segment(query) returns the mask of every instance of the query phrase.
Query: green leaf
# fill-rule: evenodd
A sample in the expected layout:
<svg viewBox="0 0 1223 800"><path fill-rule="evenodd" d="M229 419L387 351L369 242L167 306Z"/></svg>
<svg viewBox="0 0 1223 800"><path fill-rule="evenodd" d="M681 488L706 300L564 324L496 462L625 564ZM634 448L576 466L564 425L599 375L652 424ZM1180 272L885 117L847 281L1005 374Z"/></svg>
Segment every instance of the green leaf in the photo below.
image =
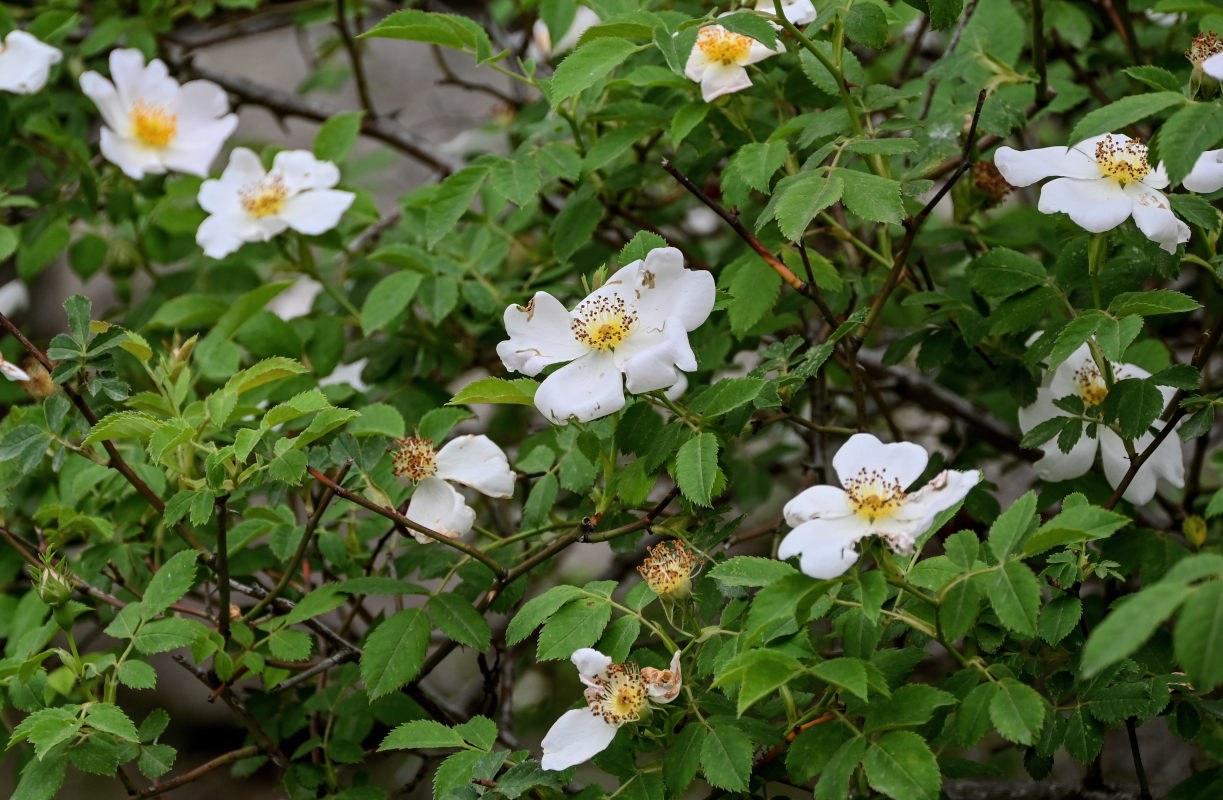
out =
<svg viewBox="0 0 1223 800"><path fill-rule="evenodd" d="M741 791L747 788L751 770L753 750L751 742L746 735L734 724L711 724L701 746L700 762L707 782L715 787L731 791Z"/></svg>
<svg viewBox="0 0 1223 800"><path fill-rule="evenodd" d="M475 56L478 65L492 58L490 39L484 29L471 19L457 15L426 12L412 9L394 12L373 28L359 36L401 39L435 44L463 51Z"/></svg>
<svg viewBox="0 0 1223 800"><path fill-rule="evenodd" d="M759 395L766 383L763 379L750 377L728 379L716 382L691 402L690 407L692 411L707 417L714 417L728 412L752 401Z"/></svg>
<svg viewBox="0 0 1223 800"><path fill-rule="evenodd" d="M567 659L579 648L593 646L602 635L610 619L611 607L605 599L587 596L582 596L575 599L559 611L553 614L544 625L539 635L537 654L538 660Z"/></svg>
<svg viewBox="0 0 1223 800"><path fill-rule="evenodd" d="M541 184L538 166L530 155L520 154L514 157L499 160L490 172L490 186L510 201L521 207L526 207L537 198Z"/></svg>
<svg viewBox="0 0 1223 800"><path fill-rule="evenodd" d="M851 738L855 738L849 729L838 721L826 721L807 728L797 736L787 749L786 758L786 770L796 783L805 783L825 770L836 752Z"/></svg>
<svg viewBox="0 0 1223 800"><path fill-rule="evenodd" d="M268 638L268 646L272 656L282 661L293 662L300 662L309 658L314 646L313 638L306 633L288 628L283 628L271 633Z"/></svg>
<svg viewBox="0 0 1223 800"><path fill-rule="evenodd" d="M491 750L497 738L497 725L491 719L481 716L476 716L455 726L455 730L467 740L471 745L486 751Z"/></svg>
<svg viewBox="0 0 1223 800"><path fill-rule="evenodd" d="M900 197L900 185L898 181L855 170L837 168L832 175L844 181L843 200L847 209L856 215L864 219L876 222L900 224L905 216Z"/></svg>
<svg viewBox="0 0 1223 800"><path fill-rule="evenodd" d="M1037 521L1036 512L1036 493L1030 490L997 518L991 526L988 536L988 546L998 562L1002 563L1011 555L1019 550L1024 541L1034 528Z"/></svg>
<svg viewBox="0 0 1223 800"><path fill-rule="evenodd" d="M836 658L820 662L811 668L811 673L818 678L843 688L863 699L867 699L867 675L865 666L860 660L853 658Z"/></svg>
<svg viewBox="0 0 1223 800"><path fill-rule="evenodd" d="M1029 636L1035 634L1037 615L1040 605L1040 586L1036 577L1026 565L1017 561L1011 561L990 575L986 594L1003 625L1020 634Z"/></svg>
<svg viewBox="0 0 1223 800"><path fill-rule="evenodd" d="M263 385L283 378L308 372L307 368L296 360L284 357L276 356L258 362L250 367L235 374L225 382L225 390L234 392L239 395Z"/></svg>
<svg viewBox="0 0 1223 800"><path fill-rule="evenodd" d="M957 741L963 748L972 747L987 733L991 726L989 708L993 697L1001 690L996 683L986 682L978 685L970 691L961 704L956 713L955 728Z"/></svg>
<svg viewBox="0 0 1223 800"><path fill-rule="evenodd" d="M700 753L706 737L706 726L697 722L690 722L680 732L665 751L662 768L663 779L670 796L680 796L695 778L699 765Z"/></svg>
<svg viewBox="0 0 1223 800"><path fill-rule="evenodd" d="M1126 75L1154 89L1175 92L1182 92L1182 82L1171 72L1165 68L1148 65L1129 67L1122 70ZM1178 179L1172 182L1179 182Z"/></svg>
<svg viewBox="0 0 1223 800"><path fill-rule="evenodd" d="M375 628L366 641L360 664L360 672L371 701L387 694L399 688L417 675L423 663L429 643L430 625L425 611L422 607L402 610L385 620Z"/></svg>
<svg viewBox="0 0 1223 800"><path fill-rule="evenodd" d="M44 708L34 711L15 727L9 740L8 747L27 740L34 745L36 757L41 760L57 745L74 737L80 729L83 723L76 712L77 706L66 708Z"/></svg>
<svg viewBox="0 0 1223 800"><path fill-rule="evenodd" d="M868 740L860 736L855 736L845 742L833 753L816 786L815 793L816 800L843 800L847 797L848 785L867 748Z"/></svg>
<svg viewBox="0 0 1223 800"><path fill-rule="evenodd" d="M119 664L117 671L117 677L122 684L132 689L151 689L156 687L156 672L152 666L142 661L128 659Z"/></svg>
<svg viewBox="0 0 1223 800"><path fill-rule="evenodd" d="M314 155L320 160L338 163L346 157L357 140L360 130L364 111L355 111L336 114L324 122L316 132L313 147Z"/></svg>
<svg viewBox="0 0 1223 800"><path fill-rule="evenodd" d="M1177 621L1174 640L1174 651L1177 659L1197 692L1209 692L1223 680L1223 581L1216 580L1199 585L1185 601Z"/></svg>
<svg viewBox="0 0 1223 800"><path fill-rule="evenodd" d="M912 798L926 798L934 800L939 797L941 774L936 759L923 739L915 733L907 731L894 731L873 742L863 760L866 777L872 788L898 800L908 800Z"/></svg>
<svg viewBox="0 0 1223 800"><path fill-rule="evenodd" d="M1158 289L1141 292L1126 292L1116 295L1109 305L1109 312L1119 317L1131 314L1146 316L1175 313L1186 313L1197 309L1202 306L1192 298L1180 292L1168 289Z"/></svg>
<svg viewBox="0 0 1223 800"><path fill-rule="evenodd" d="M501 404L533 405L535 392L539 385L536 381L526 378L511 380L490 377L474 381L459 391L446 405L452 405L482 403Z"/></svg>
<svg viewBox="0 0 1223 800"><path fill-rule="evenodd" d="M454 593L445 593L434 596L429 602L430 611L434 622L439 629L454 641L482 652L488 648L491 638L490 626L484 616L477 611L468 600Z"/></svg>
<svg viewBox="0 0 1223 800"><path fill-rule="evenodd" d="M753 259L742 266L732 278L729 288L733 301L728 310L732 333L741 337L760 321L775 304L782 282L778 274L758 259Z"/></svg>
<svg viewBox="0 0 1223 800"><path fill-rule="evenodd" d="M1084 678L1091 678L1112 664L1130 655L1144 643L1161 623L1174 613L1191 592L1190 587L1183 583L1165 580L1144 588L1139 592L1122 598L1113 605L1108 614L1091 632L1083 649L1080 670Z"/></svg>
<svg viewBox="0 0 1223 800"><path fill-rule="evenodd" d="M1024 556L1035 555L1056 546L1083 541L1091 541L1106 538L1130 522L1127 516L1085 503L1073 506L1064 506L1062 512L1039 528L1024 544L1023 551Z"/></svg>
<svg viewBox="0 0 1223 800"><path fill-rule="evenodd" d="M59 754L45 759L30 759L22 769L20 778L9 800L51 800L56 797L64 780L68 761L66 755Z"/></svg>
<svg viewBox="0 0 1223 800"><path fill-rule="evenodd" d="M1018 744L1029 745L1034 743L1043 726L1046 712L1046 702L1040 694L1030 687L1014 678L1006 677L999 682L998 689L990 701L989 708L990 718L994 726L1004 738Z"/></svg>
<svg viewBox="0 0 1223 800"><path fill-rule="evenodd" d="M1078 597L1070 594L1061 594L1053 598L1041 611L1037 628L1038 635L1050 645L1055 645L1068 635L1077 626L1082 614L1082 603Z"/></svg>
<svg viewBox="0 0 1223 800"><path fill-rule="evenodd" d="M739 587L737 586L754 587L767 586L786 577L797 575L798 571L788 564L775 559L752 556L738 556L717 564L709 571L708 575L726 586Z"/></svg>
<svg viewBox="0 0 1223 800"><path fill-rule="evenodd" d="M1131 378L1115 382L1101 405L1105 420L1116 420L1124 437L1132 440L1141 437L1164 410L1164 399L1158 387L1147 379Z"/></svg>
<svg viewBox="0 0 1223 800"><path fill-rule="evenodd" d="M818 213L840 200L846 189L844 181L839 177L826 178L814 172L805 172L791 180L779 182L774 208L775 217L782 232L789 240L794 241L801 239L808 225Z"/></svg>
<svg viewBox="0 0 1223 800"><path fill-rule="evenodd" d="M34 425L20 425L8 431L0 442L0 463L4 463L17 474L27 474L33 471L41 462L51 442L51 437L47 432ZM116 416L113 414L104 419Z"/></svg>
<svg viewBox="0 0 1223 800"><path fill-rule="evenodd" d="M159 615L185 595L194 583L197 569L198 551L187 550L176 554L162 564L150 580L140 605L142 619L149 620Z"/></svg>
<svg viewBox="0 0 1223 800"><path fill-rule="evenodd" d="M770 190L772 176L783 166L788 155L788 149L784 141L750 142L737 149L731 157L722 173L722 185L725 192L734 192L732 188L740 185L767 194ZM742 199L746 201L746 195L742 195Z"/></svg>
<svg viewBox="0 0 1223 800"><path fill-rule="evenodd" d="M364 406L361 410L361 416L353 420L347 427L347 431L355 436L366 435L379 435L394 439L402 438L407 430L403 417L396 408L388 404L377 403Z"/></svg>
<svg viewBox="0 0 1223 800"><path fill-rule="evenodd" d="M1061 364L1083 345L1091 339L1106 317L1101 312L1094 310L1088 310L1065 325L1058 333L1048 359L1050 371Z"/></svg>
<svg viewBox="0 0 1223 800"><path fill-rule="evenodd" d="M1174 112L1160 127L1157 142L1160 160L1164 163L1170 183L1178 185L1191 170L1201 153L1214 147L1223 137L1223 110L1218 103L1191 102Z"/></svg>
<svg viewBox="0 0 1223 800"><path fill-rule="evenodd" d="M1117 362L1121 361L1125 351L1137 336L1143 326L1142 318L1137 315L1129 315L1117 320L1108 315L1101 318L1095 334L1096 340L1104 357L1110 361Z"/></svg>
<svg viewBox="0 0 1223 800"><path fill-rule="evenodd" d="M581 595L581 591L578 587L567 584L561 584L526 602L508 625L506 632L506 644L511 645L517 644L528 636L549 617L572 599Z"/></svg>
<svg viewBox="0 0 1223 800"><path fill-rule="evenodd" d="M93 735L74 743L67 755L72 765L83 772L110 777L114 776L119 762L119 745L114 737Z"/></svg>
<svg viewBox="0 0 1223 800"><path fill-rule="evenodd" d="M133 642L137 650L146 655L166 652L191 645L207 629L197 621L176 617L170 617L149 622L143 625L133 638Z"/></svg>
<svg viewBox="0 0 1223 800"><path fill-rule="evenodd" d="M549 101L553 109L557 109L562 102L592 86L621 64L631 54L636 51L637 46L622 39L600 38L578 48L566 57L557 67L547 91Z"/></svg>
<svg viewBox="0 0 1223 800"><path fill-rule="evenodd" d="M775 49L777 44L777 36L776 29L764 18L748 12L739 12L717 17L717 22L728 30L751 38L759 42L769 49Z"/></svg>
<svg viewBox="0 0 1223 800"><path fill-rule="evenodd" d="M135 725L123 711L118 706L108 703L93 703L88 706L85 719L85 723L96 730L112 734L129 742L138 742L139 738Z"/></svg>
<svg viewBox="0 0 1223 800"><path fill-rule="evenodd" d="M384 277L369 292L362 307L360 321L366 337L384 328L397 318L410 304L421 284L423 277L419 272L404 270Z"/></svg>
<svg viewBox="0 0 1223 800"><path fill-rule="evenodd" d="M178 752L171 746L163 744L146 744L141 747L140 755L138 761L138 768L144 776L151 779L159 777L167 773L172 769Z"/></svg>
<svg viewBox="0 0 1223 800"><path fill-rule="evenodd" d="M444 800L456 789L470 786L474 771L478 762L487 755L479 750L465 750L456 753L445 759L437 769L434 775L434 800Z"/></svg>
<svg viewBox="0 0 1223 800"><path fill-rule="evenodd" d="M1064 746L1071 757L1082 763L1089 763L1095 760L1101 750L1103 739L1103 732L1100 725L1081 707L1075 709L1068 720L1063 739Z"/></svg>
<svg viewBox="0 0 1223 800"><path fill-rule="evenodd" d="M752 705L762 699L776 694L778 688L785 685L794 677L802 672L802 665L791 656L769 649L748 650L736 660L734 665L724 672L715 685L736 681L741 684L737 700L737 712L740 717Z"/></svg>
<svg viewBox="0 0 1223 800"><path fill-rule="evenodd" d="M887 702L870 708L863 731L867 733L901 727L921 725L927 722L938 708L958 704L954 695L934 687L920 684L906 684L897 688Z"/></svg>
<svg viewBox="0 0 1223 800"><path fill-rule="evenodd" d="M857 3L850 8L844 19L844 30L850 40L876 50L884 49L888 39L888 25L887 16L880 7L871 3Z"/></svg>
<svg viewBox="0 0 1223 800"><path fill-rule="evenodd" d="M952 586L943 597L939 605L939 618L943 633L951 642L969 632L977 617L982 597L977 583L971 580L964 580Z"/></svg>
<svg viewBox="0 0 1223 800"><path fill-rule="evenodd" d="M1031 256L1003 247L994 247L972 262L968 268L967 275L969 283L976 292L988 297L1009 297L1046 282L1047 274L1043 265Z"/></svg>
<svg viewBox="0 0 1223 800"><path fill-rule="evenodd" d="M1172 106L1187 103L1186 99L1181 92L1162 91L1147 94L1127 96L1101 108L1095 109L1084 116L1075 127L1068 138L1068 145L1073 146L1090 137L1105 133L1112 133Z"/></svg>
<svg viewBox="0 0 1223 800"><path fill-rule="evenodd" d="M462 748L467 745L462 736L451 728L438 722L430 720L415 720L401 724L388 733L378 748L379 752L396 749Z"/></svg>
<svg viewBox="0 0 1223 800"><path fill-rule="evenodd" d="M569 196L561 210L555 217L549 229L553 239L553 248L558 259L566 262L582 247L589 241L604 215L604 208L594 184L587 182Z"/></svg>
<svg viewBox="0 0 1223 800"><path fill-rule="evenodd" d="M713 489L717 476L718 469L717 460L719 445L716 437L710 433L702 433L686 441L676 454L675 471L675 479L683 495L690 501L697 505L711 507Z"/></svg>
<svg viewBox="0 0 1223 800"><path fill-rule="evenodd" d="M157 420L144 412L130 411L122 411L110 414L98 421L81 444L85 446L102 441L123 438L134 438L146 440L156 431L159 425Z"/></svg>
<svg viewBox="0 0 1223 800"><path fill-rule="evenodd" d="M487 177L490 167L486 164L478 164L463 168L447 177L438 187L426 210L425 225L425 233L428 246L432 248L455 227L462 215L469 209L474 198Z"/></svg>

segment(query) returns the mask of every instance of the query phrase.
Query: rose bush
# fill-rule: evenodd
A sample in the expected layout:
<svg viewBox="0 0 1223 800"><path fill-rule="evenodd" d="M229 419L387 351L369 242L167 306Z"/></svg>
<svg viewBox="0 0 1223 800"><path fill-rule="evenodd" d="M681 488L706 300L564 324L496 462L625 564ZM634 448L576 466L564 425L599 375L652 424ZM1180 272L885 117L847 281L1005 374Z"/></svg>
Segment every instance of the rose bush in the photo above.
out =
<svg viewBox="0 0 1223 800"><path fill-rule="evenodd" d="M0 671L0 704L17 800L78 796L110 781L117 796L153 798L195 783L337 800L723 796L1043 797L1057 787L1122 796L1216 797L1223 793L1223 485L1218 437L1223 96L1219 13L1210 4L948 0L698 3L633 0L508 0L453 13L373 2L146 1L139 6L40 2L0 7ZM504 104L471 153L429 145L400 122L379 87L419 77L370 67L378 53L433 51L446 83ZM206 65L197 48L293 28L310 64L294 91ZM313 144L253 134L246 108L314 122ZM230 720L202 746L190 740L199 704L220 699ZM415 164L432 179L389 197L382 177ZM47 276L71 272L90 290L66 297ZM322 90L351 86L352 107Z"/></svg>

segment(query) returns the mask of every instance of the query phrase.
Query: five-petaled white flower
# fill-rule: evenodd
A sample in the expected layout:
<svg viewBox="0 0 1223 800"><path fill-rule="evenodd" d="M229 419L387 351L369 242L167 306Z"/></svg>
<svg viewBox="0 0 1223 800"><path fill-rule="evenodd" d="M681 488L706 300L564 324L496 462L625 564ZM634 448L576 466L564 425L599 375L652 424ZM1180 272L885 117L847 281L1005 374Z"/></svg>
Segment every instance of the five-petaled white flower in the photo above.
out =
<svg viewBox="0 0 1223 800"><path fill-rule="evenodd" d="M576 9L574 19L568 28L556 42L552 43L550 31L543 19L537 19L532 28L532 51L530 55L537 60L546 60L553 56L567 51L576 46L583 33L593 26L600 24L601 20L595 12L588 7L579 5Z"/></svg>
<svg viewBox="0 0 1223 800"><path fill-rule="evenodd" d="M535 395L535 406L550 420L564 424L571 416L585 422L614 413L625 405L623 375L629 392L636 394L674 387L682 377L679 370L692 371L698 367L686 335L703 323L712 311L715 294L714 280L708 272L685 269L680 251L670 247L651 250L644 259L625 265L570 312L552 295L538 291L526 306L510 305L503 316L510 338L498 344L497 352L507 369L533 376L549 365L570 362L543 380Z"/></svg>
<svg viewBox="0 0 1223 800"><path fill-rule="evenodd" d="M1019 427L1025 434L1044 421L1066 413L1054 406L1054 400L1073 395L1079 397L1087 408L1103 403L1108 393L1106 383L1087 345L1083 345L1053 371L1044 385L1038 389L1036 402L1018 410ZM1085 430L1069 452L1062 452L1055 439L1039 447L1044 455L1034 466L1039 477L1049 482L1064 481L1081 476L1092 468L1097 451L1101 454L1105 478L1116 488L1129 469L1130 462L1121 437L1103 425L1096 425L1094 438ZM1167 437L1138 471L1122 496L1136 505L1143 505L1153 498L1159 483L1178 488L1184 485L1184 468L1180 438L1174 435ZM1132 363L1110 364L1114 379L1147 378L1151 374ZM1136 452L1142 452L1155 437L1148 431L1132 442ZM1160 390L1165 407L1174 392L1173 388L1161 386ZM1153 425L1159 430L1165 423L1157 420Z"/></svg>
<svg viewBox="0 0 1223 800"><path fill-rule="evenodd" d="M169 76L165 64L157 58L145 65L144 56L137 49L112 50L109 59L112 82L91 70L80 77L81 90L97 105L105 123L101 130L100 145L102 155L134 179L171 170L204 176L224 143L237 127L238 117L231 112L225 92L211 81L197 80L181 85Z"/></svg>
<svg viewBox="0 0 1223 800"><path fill-rule="evenodd" d="M1188 190L1200 193L1211 193L1223 187L1223 149L1204 151L1198 158L1188 175L1183 179L1182 184ZM1219 67L1223 74L1223 62Z"/></svg>
<svg viewBox="0 0 1223 800"><path fill-rule="evenodd" d="M1147 158L1148 148L1139 141L1120 134L1105 134L1078 143L1072 147L1049 147L1026 151L1018 151L1006 146L997 149L994 159L997 168L1009 183L1022 187L1052 176L1060 176L1042 186L1038 208L1043 213L1065 212L1076 223L1088 231L1098 233L1111 230L1132 216L1139 230L1169 253L1175 252L1178 244L1189 241L1189 227L1174 215L1165 196L1159 191L1167 186L1168 179L1162 164L1152 168Z"/></svg>
<svg viewBox="0 0 1223 800"><path fill-rule="evenodd" d="M257 155L249 149L240 147L233 150L228 164L219 180L207 180L201 186L197 197L201 207L211 215L201 223L195 239L209 257L221 258L235 251L247 242L267 241L289 228L304 234L320 234L336 226L355 198L355 193L332 189L339 182L340 174L335 164L317 159L305 150L282 151L275 156L271 170L265 171Z"/></svg>
<svg viewBox="0 0 1223 800"><path fill-rule="evenodd" d="M6 361L2 354L0 354L0 374L11 381L31 381L31 376L11 362Z"/></svg>
<svg viewBox="0 0 1223 800"><path fill-rule="evenodd" d="M452 440L439 450L435 450L432 441L418 436L396 440L391 447L394 473L416 485L405 515L410 520L452 538L462 537L472 529L476 512L468 506L462 494L452 487L448 481L463 484L491 497L508 498L513 494L515 478L504 452L485 435L461 435ZM422 543L432 541L429 537L417 532L416 539Z"/></svg>
<svg viewBox="0 0 1223 800"><path fill-rule="evenodd" d="M619 728L625 724L637 721L649 702L665 704L675 699L681 690L680 652L676 651L667 670L648 668L638 670L635 664L614 664L611 658L592 648L582 648L573 653L571 660L578 669L580 680L587 687L584 692L588 707L566 711L543 737L541 767L546 770L562 770L588 760L609 746Z"/></svg>
<svg viewBox="0 0 1223 800"><path fill-rule="evenodd" d="M782 9L787 20L795 25L805 25L815 20L817 16L817 12L811 0L782 0ZM757 0L754 10L775 15L776 8L773 0Z"/></svg>
<svg viewBox="0 0 1223 800"><path fill-rule="evenodd" d="M926 468L929 456L921 446L907 442L885 444L871 434L860 433L852 435L833 457L834 468L844 488L827 485L809 487L784 506L785 521L794 528L780 543L778 558L800 557L800 568L805 574L820 579L832 579L844 573L859 557L853 546L867 535L882 537L895 552L911 553L917 538L930 527L936 514L958 503L980 479L980 472L945 470L915 492L906 492Z"/></svg>
<svg viewBox="0 0 1223 800"><path fill-rule="evenodd" d="M8 34L0 45L0 90L18 94L30 94L40 91L48 81L51 67L63 60L61 51L42 42L34 36L24 31L14 30Z"/></svg>
<svg viewBox="0 0 1223 800"><path fill-rule="evenodd" d="M685 76L701 85L702 97L708 103L723 95L749 88L752 84L745 67L782 52L784 48L779 43L775 50L750 37L729 31L722 26L717 24L701 28L685 67Z"/></svg>

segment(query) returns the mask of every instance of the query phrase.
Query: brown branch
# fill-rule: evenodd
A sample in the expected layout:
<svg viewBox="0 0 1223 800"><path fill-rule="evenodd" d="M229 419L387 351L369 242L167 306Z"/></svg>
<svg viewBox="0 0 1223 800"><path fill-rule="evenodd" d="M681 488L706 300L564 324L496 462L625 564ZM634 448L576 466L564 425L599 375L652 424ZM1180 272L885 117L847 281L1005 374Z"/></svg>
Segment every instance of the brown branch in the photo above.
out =
<svg viewBox="0 0 1223 800"><path fill-rule="evenodd" d="M341 40L349 58L360 103L369 119L376 120L378 116L370 92L368 82L360 52L348 23L345 0L336 0L336 26L340 34Z"/></svg>
<svg viewBox="0 0 1223 800"><path fill-rule="evenodd" d="M219 681L214 674L190 663L182 655L173 655L173 659L210 689L219 690L219 696L242 721L258 745L258 750L267 754L274 764L283 769L290 763L278 746L263 728L259 721L249 710L242 701L230 688Z"/></svg>
<svg viewBox="0 0 1223 800"><path fill-rule="evenodd" d="M209 761L181 775L162 782L157 782L147 789L129 794L129 800L157 797L175 789L195 781L209 772L237 761L257 755L261 752L259 746L249 746L228 752Z"/></svg>
<svg viewBox="0 0 1223 800"><path fill-rule="evenodd" d="M217 516L217 551L215 555L215 571L218 583L218 601L217 630L227 642L230 635L230 595L228 557L228 494L215 500L215 512Z"/></svg>
<svg viewBox="0 0 1223 800"><path fill-rule="evenodd" d="M518 109L522 106L522 102L502 92L494 87L479 83L473 83L465 80L456 74L445 60L444 55L440 47L436 45L431 45L433 59L446 78L437 82L441 85L452 85L468 91L483 93L492 97L514 109Z"/></svg>

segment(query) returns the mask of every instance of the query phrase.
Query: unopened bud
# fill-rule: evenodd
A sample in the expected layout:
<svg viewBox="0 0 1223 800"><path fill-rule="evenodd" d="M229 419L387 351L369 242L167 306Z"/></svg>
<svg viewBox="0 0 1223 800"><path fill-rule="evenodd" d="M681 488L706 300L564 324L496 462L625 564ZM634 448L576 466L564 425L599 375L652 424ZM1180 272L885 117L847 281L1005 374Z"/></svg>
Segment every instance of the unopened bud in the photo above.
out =
<svg viewBox="0 0 1223 800"><path fill-rule="evenodd" d="M42 601L53 608L57 608L68 602L74 591L71 575L63 565L62 561L56 564L53 553L49 552L42 555L42 567L33 569L38 593Z"/></svg>
<svg viewBox="0 0 1223 800"><path fill-rule="evenodd" d="M35 400L43 400L59 392L60 388L52 379L50 374L42 364L35 358L30 355L23 364L24 371L28 374L30 379L20 383L26 392Z"/></svg>

